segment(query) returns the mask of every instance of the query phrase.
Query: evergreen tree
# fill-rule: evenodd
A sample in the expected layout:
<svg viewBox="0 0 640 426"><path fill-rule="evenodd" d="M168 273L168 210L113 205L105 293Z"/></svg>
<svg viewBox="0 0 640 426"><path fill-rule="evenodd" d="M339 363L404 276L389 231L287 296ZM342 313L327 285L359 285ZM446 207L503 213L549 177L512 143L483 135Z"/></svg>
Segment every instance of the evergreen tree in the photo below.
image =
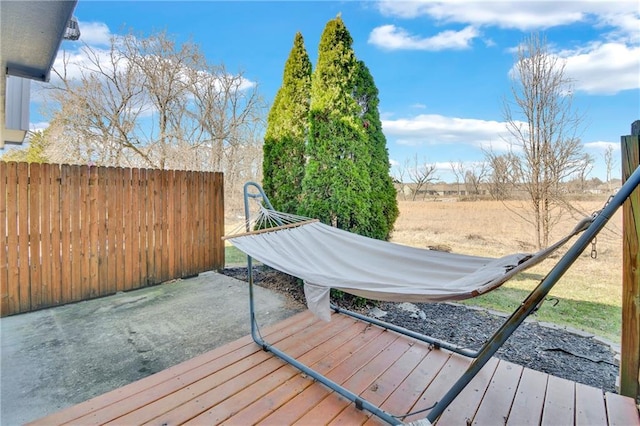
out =
<svg viewBox="0 0 640 426"><path fill-rule="evenodd" d="M317 64L312 76L309 124L309 137L307 145L307 163L303 184L303 196L299 212L346 230L366 235L370 234L370 204L371 182L369 168L371 159L366 134L360 114L361 109L353 95L358 71L358 66L352 46L352 39L340 16L326 23L320 42Z"/></svg>
<svg viewBox="0 0 640 426"><path fill-rule="evenodd" d="M274 207L278 210L290 213L296 213L302 190L302 180L304 176L305 160L305 143L307 135L312 66L305 48L302 35L298 32L295 37L293 47L285 65L282 85L278 91L269 114L263 149L263 186Z"/></svg>
<svg viewBox="0 0 640 426"><path fill-rule="evenodd" d="M354 96L361 108L361 119L368 141L371 158L369 169L371 182L370 204L371 216L368 235L380 239L388 239L399 213L396 195L396 190L389 172L390 166L388 152L386 145L386 139L383 133L378 107L379 103L378 90L371 74L363 61L359 61Z"/></svg>
<svg viewBox="0 0 640 426"><path fill-rule="evenodd" d="M11 161L35 163L46 163L49 161L45 152L49 144L48 138L47 137L48 129L41 131L37 131L31 134L30 134L28 147L25 149L12 149L6 152L0 159L3 161Z"/></svg>

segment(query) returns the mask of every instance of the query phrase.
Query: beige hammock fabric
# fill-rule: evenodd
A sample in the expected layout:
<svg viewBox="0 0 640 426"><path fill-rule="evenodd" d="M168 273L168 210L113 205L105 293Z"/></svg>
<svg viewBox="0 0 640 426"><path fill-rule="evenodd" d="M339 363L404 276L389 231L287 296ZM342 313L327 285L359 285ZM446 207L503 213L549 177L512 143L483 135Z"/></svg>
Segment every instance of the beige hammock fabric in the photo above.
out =
<svg viewBox="0 0 640 426"><path fill-rule="evenodd" d="M369 299L397 302L435 302L470 298L494 289L519 272L541 261L556 248L558 244L534 255L526 254L512 254L497 259L448 253L410 247L364 237L317 222L307 222L297 226L285 227L269 232L248 233L226 237L234 246L260 262L293 276L303 279L308 308L323 320L330 320L330 289L334 288Z"/></svg>

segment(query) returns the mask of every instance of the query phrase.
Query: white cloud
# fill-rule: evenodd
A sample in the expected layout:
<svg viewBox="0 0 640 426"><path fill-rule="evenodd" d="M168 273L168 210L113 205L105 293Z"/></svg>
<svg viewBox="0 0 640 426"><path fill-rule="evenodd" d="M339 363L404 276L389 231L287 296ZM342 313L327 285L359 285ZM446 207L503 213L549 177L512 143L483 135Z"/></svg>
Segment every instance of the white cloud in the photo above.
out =
<svg viewBox="0 0 640 426"><path fill-rule="evenodd" d="M109 50L103 49L96 46L90 46L93 53L91 60L86 49L83 47L73 50L60 51L57 56L54 63L53 68L60 73L66 76L67 79L72 80L79 79L83 71L85 72L89 69L95 69L94 62L97 62L102 68L111 69L111 59ZM51 77L52 82L60 81L56 74L52 72ZM122 58L118 65L123 68L126 67L127 62Z"/></svg>
<svg viewBox="0 0 640 426"><path fill-rule="evenodd" d="M554 51L554 46L549 44L548 53L555 56L565 63L564 75L572 80L573 90L584 92L588 94L609 95L614 95L621 91L640 89L640 46L629 46L621 43L611 42L604 43L600 42L593 42L574 50L569 49ZM514 64L507 74L513 79L517 74ZM512 50L517 51L517 46Z"/></svg>
<svg viewBox="0 0 640 426"><path fill-rule="evenodd" d="M587 149L596 150L606 151L609 147L613 147L614 152L615 151L619 151L620 149L620 143L601 141L594 141L596 142L592 142L584 143L584 147Z"/></svg>
<svg viewBox="0 0 640 426"><path fill-rule="evenodd" d="M438 51L448 49L465 49L470 47L471 41L479 35L477 29L471 26L468 26L459 31L447 30L439 33L431 37L421 37L412 35L402 28L391 25L384 25L373 29L369 36L368 42L382 48L392 50L419 50Z"/></svg>
<svg viewBox="0 0 640 426"><path fill-rule="evenodd" d="M525 30L541 29L578 22L585 19L586 14L581 2L512 1L442 1L421 0L409 1L381 0L378 5L381 12L386 15L404 18L415 18L421 16L428 16L444 23L464 23L476 25Z"/></svg>
<svg viewBox="0 0 640 426"><path fill-rule="evenodd" d="M496 42L492 40L494 39L488 38L484 38L483 41L486 47L492 47L496 46Z"/></svg>
<svg viewBox="0 0 640 426"><path fill-rule="evenodd" d="M110 44L111 33L107 25L101 22L84 22L80 21L79 26L81 33L80 41L90 45L102 45L106 46Z"/></svg>
<svg viewBox="0 0 640 426"><path fill-rule="evenodd" d="M29 126L30 131L35 132L44 130L49 127L49 122L37 122L33 123L30 123Z"/></svg>
<svg viewBox="0 0 640 426"><path fill-rule="evenodd" d="M628 46L621 43L610 42L608 43L593 43L586 47L575 51L564 51L559 54L566 59L565 73L574 80L575 89L591 94L614 94L620 91L640 88L640 46Z"/></svg>
<svg viewBox="0 0 640 426"><path fill-rule="evenodd" d="M606 35L609 41L615 41L627 44L640 44L640 14L636 9L636 13L618 13L604 14L599 17L598 27L610 27L614 29Z"/></svg>
<svg viewBox="0 0 640 426"><path fill-rule="evenodd" d="M601 32L596 43L592 41L575 48L557 53L567 60L566 73L575 80L575 89L591 94L614 94L623 90L632 90L640 87L640 12L637 1L550 1L481 1L459 0L442 1L422 0L405 1L381 0L378 4L379 10L385 15L409 19L426 16L442 24L464 24L471 28L495 27L525 31L539 30L578 23L589 25ZM409 46L423 40L416 36L410 36L398 30L388 32L388 41L401 45L403 41ZM484 40L488 47L492 45L492 40ZM396 29L393 25L380 27Z"/></svg>
<svg viewBox="0 0 640 426"><path fill-rule="evenodd" d="M422 114L411 118L405 118L393 120L382 120L383 130L387 139L401 145L415 146L428 145L465 144L475 147L490 149L501 151L510 149L508 141L509 135L504 122L481 120L477 119L449 117L435 114Z"/></svg>
<svg viewBox="0 0 640 426"><path fill-rule="evenodd" d="M130 63L118 50L118 45L122 42L123 36L112 34L106 24L97 22L80 23L81 39L84 43L69 43L66 49L59 51L53 65L53 69L60 73L69 81L79 81L83 74L90 74L99 68L108 73L125 72ZM52 85L60 86L62 82L55 72L51 72L51 83L35 83L31 98L32 102L39 103L43 102L43 96L46 90ZM244 77L237 78L226 76L235 83L233 88L242 91L249 90L255 87L257 83ZM154 114L155 108L149 103L143 109L142 117ZM221 76L210 76L209 83L217 87L222 87L220 80ZM112 39L116 46L116 52L112 58L111 49ZM186 78L186 74L181 77Z"/></svg>

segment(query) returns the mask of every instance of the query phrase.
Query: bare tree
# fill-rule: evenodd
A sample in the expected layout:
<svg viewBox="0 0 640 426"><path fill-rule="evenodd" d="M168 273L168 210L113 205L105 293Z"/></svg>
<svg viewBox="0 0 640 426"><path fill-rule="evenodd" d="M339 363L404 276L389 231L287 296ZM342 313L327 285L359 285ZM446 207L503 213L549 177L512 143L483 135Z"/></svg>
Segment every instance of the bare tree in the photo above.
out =
<svg viewBox="0 0 640 426"><path fill-rule="evenodd" d="M249 85L242 73L233 74L228 72L223 65L209 68L207 73L191 70L194 87L198 90L193 90L194 115L198 118L199 128L207 141L210 152L209 161L209 167L215 170L221 170L226 151L234 151L247 140L251 138L256 125L263 126L266 106L255 85Z"/></svg>
<svg viewBox="0 0 640 426"><path fill-rule="evenodd" d="M580 193L586 191L587 179L589 175L593 169L594 163L594 159L589 153L584 153L578 165L577 164L576 178L578 182L578 189Z"/></svg>
<svg viewBox="0 0 640 426"><path fill-rule="evenodd" d="M485 152L486 162L488 169L488 176L489 190L492 197L497 200L503 201L508 199L512 196L512 191L519 179L516 173L517 168L515 164L519 161L513 153L501 154L497 154L489 151Z"/></svg>
<svg viewBox="0 0 640 426"><path fill-rule="evenodd" d="M154 118L153 123L158 126L148 131L148 141L153 145L152 150L157 168L166 169L169 156L169 147L180 141L184 141L182 113L188 109L190 89L192 83L185 74L187 70L203 67L206 63L198 47L192 43L185 43L178 47L175 42L164 33L158 33L146 38L139 38L130 34L121 39L119 53L132 69L139 74L142 81L148 106Z"/></svg>
<svg viewBox="0 0 640 426"><path fill-rule="evenodd" d="M231 199L237 191L229 186L241 178L256 179L261 170L254 163L261 158L259 152L267 107L258 92L257 85L245 78L243 74L230 72L221 64L210 64L195 43L178 45L163 32L144 38L131 35L112 38L110 48L105 51L85 45L81 54L82 60L72 64L71 57L63 52L63 65L53 70L57 78L43 93L50 108L51 137L50 156L54 161L115 166L182 169L225 172L225 192ZM71 72L75 66L80 72Z"/></svg>
<svg viewBox="0 0 640 426"><path fill-rule="evenodd" d="M484 162L474 162L468 165L464 170L464 175L465 187L467 192L471 197L475 199L480 193L480 185L485 182L489 173L489 168L487 163L483 161Z"/></svg>
<svg viewBox="0 0 640 426"><path fill-rule="evenodd" d="M421 190L423 193L423 199L426 197L428 184L436 181L438 177L435 173L437 169L435 163L428 164L425 160L419 163L417 153L414 157L412 162L407 158L407 171L410 179L415 186L412 196L412 201L416 200L417 195Z"/></svg>
<svg viewBox="0 0 640 426"><path fill-rule="evenodd" d="M395 167L394 166L396 179L400 186L400 191L403 197L403 201L407 199L407 184L405 180L407 176L408 172L408 165L410 164L406 160L403 164L398 163Z"/></svg>
<svg viewBox="0 0 640 426"><path fill-rule="evenodd" d="M549 52L546 39L534 33L519 46L516 58L516 63L512 71L511 102L504 100L504 114L508 130L515 146L517 174L528 195L531 215L530 221L534 227L537 247L544 247L548 245L550 232L559 217L558 211L564 203L560 184L579 170L582 157L582 146L578 137L581 119L572 106L572 82L564 75L565 64L556 56Z"/></svg>
<svg viewBox="0 0 640 426"><path fill-rule="evenodd" d="M451 161L450 163L450 167L455 178L457 190L457 194L459 197L460 193L460 181L464 179L465 173L464 167L462 162L461 161L455 162Z"/></svg>
<svg viewBox="0 0 640 426"><path fill-rule="evenodd" d="M614 166L615 162L613 155L614 148L613 145L608 145L603 155L605 163L606 169L606 179L608 191L611 192L612 188L611 187L611 178L612 170Z"/></svg>

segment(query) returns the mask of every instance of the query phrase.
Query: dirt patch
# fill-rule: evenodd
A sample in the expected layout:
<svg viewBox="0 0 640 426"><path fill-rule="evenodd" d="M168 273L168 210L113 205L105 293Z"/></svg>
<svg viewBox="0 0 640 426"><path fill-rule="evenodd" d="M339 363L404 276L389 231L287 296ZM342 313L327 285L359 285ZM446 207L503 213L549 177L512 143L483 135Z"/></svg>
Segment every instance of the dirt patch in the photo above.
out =
<svg viewBox="0 0 640 426"><path fill-rule="evenodd" d="M577 334L566 330L547 327L532 321L519 327L496 354L497 357L535 370L616 393L615 384L619 370L611 347L590 336ZM345 308L366 314L374 307L385 316L380 319L393 324L465 347L476 349L506 320L502 317L482 310L471 309L464 306L442 303L410 305L418 309L407 309L407 304L368 301L363 304L363 299L341 294L339 300L334 302ZM254 268L254 284L277 291L288 296L293 304L304 305L305 301L302 285L298 279L266 267L258 266ZM247 269L243 267L223 269L221 273L242 280L247 281Z"/></svg>

